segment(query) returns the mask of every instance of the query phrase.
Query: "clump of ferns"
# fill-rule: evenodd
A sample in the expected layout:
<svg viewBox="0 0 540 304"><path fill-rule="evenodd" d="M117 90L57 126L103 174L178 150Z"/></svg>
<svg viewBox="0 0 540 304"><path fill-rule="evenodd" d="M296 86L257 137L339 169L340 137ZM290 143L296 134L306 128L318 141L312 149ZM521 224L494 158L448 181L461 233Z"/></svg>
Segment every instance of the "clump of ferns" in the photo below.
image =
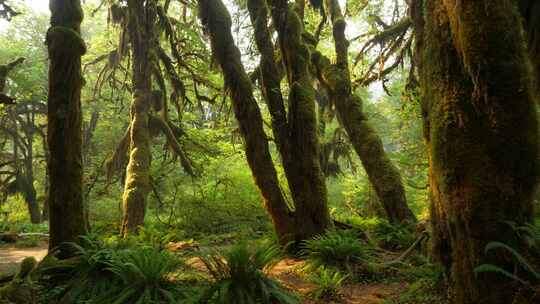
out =
<svg viewBox="0 0 540 304"><path fill-rule="evenodd" d="M48 256L39 268L40 274L44 287L50 291L44 296L51 302L58 303L85 303L89 304L106 303L116 304L131 303L182 303L189 300L193 297L192 289L186 287L173 278L182 265L182 261L172 254L154 247L129 247L108 245L94 238L84 238L80 244L68 244L73 247L74 257L68 259L60 260Z"/></svg>
<svg viewBox="0 0 540 304"><path fill-rule="evenodd" d="M227 304L231 303L242 304L295 304L299 303L297 297L288 290L277 281L269 276L269 271L275 266L281 255L281 251L277 247L268 245L250 245L246 243L240 243L227 250L220 252L215 251L200 255L200 258L213 280L199 299L198 303L204 303Z"/></svg>
<svg viewBox="0 0 540 304"><path fill-rule="evenodd" d="M512 246L506 243L494 241L487 244L485 248L485 254L503 254L508 257L514 270L509 272L508 267L492 264L481 264L474 269L475 274L488 273L496 273L507 277L523 285L524 288L533 291L540 286L540 271L538 262L540 259L540 231L534 225L528 224L520 227L513 222L505 222L512 230L519 241L520 247L526 249L527 255L519 251Z"/></svg>
<svg viewBox="0 0 540 304"><path fill-rule="evenodd" d="M327 302L336 300L340 300L342 296L341 288L344 282L349 276L331 268L320 267L317 271L313 272L309 275L308 279L314 286L309 293L310 297L317 300L323 300Z"/></svg>
<svg viewBox="0 0 540 304"><path fill-rule="evenodd" d="M322 235L318 235L311 239L303 242L300 254L306 258L306 264L305 268L306 272L313 272L322 267L329 268L349 274L356 280L371 280L375 271L376 265L372 262L375 252L374 248L368 243L360 241L355 231L349 230L330 230Z"/></svg>

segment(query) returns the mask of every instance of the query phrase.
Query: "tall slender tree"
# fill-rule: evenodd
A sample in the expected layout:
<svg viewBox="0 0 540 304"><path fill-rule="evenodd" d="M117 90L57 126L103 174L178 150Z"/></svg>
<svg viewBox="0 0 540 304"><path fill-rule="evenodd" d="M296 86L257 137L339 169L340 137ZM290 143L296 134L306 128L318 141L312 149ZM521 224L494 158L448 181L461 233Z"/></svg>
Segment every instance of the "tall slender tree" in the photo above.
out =
<svg viewBox="0 0 540 304"><path fill-rule="evenodd" d="M81 36L81 31L80 27L83 19L83 11L79 0L50 0L51 20L51 26L47 33L46 41L50 60L49 71L48 122L48 134L47 138L49 149L48 167L50 179L49 195L50 221L50 238L49 247L54 248L65 242L76 242L80 236L86 234L86 227L84 213L82 178L83 178L82 155L82 131L81 127L82 119L80 97L83 84L83 77L81 71L81 57L86 51L85 43Z"/></svg>
<svg viewBox="0 0 540 304"><path fill-rule="evenodd" d="M133 56L132 73L134 93L131 111L129 160L126 171L126 179L123 199L124 215L122 223L122 235L126 236L128 233L137 231L138 227L143 225L147 196L150 190L150 172L151 159L149 121L149 113L151 105L152 69L151 43L153 42L153 30L156 17L156 9L153 1L146 1L130 0L127 7L129 39Z"/></svg>
<svg viewBox="0 0 540 304"><path fill-rule="evenodd" d="M527 257L532 254L507 222L522 226L531 222L533 214L533 197L537 183L538 129L533 75L516 0L483 0L467 1L445 0L417 0L412 2L412 12L416 34L417 63L420 74L425 137L429 154L434 253L445 267L449 278L452 304L501 304L514 303L518 287L515 282L495 272L474 273L475 266L486 263L495 264L521 275L508 256L501 254L486 254L484 250L488 242L495 241L507 243Z"/></svg>

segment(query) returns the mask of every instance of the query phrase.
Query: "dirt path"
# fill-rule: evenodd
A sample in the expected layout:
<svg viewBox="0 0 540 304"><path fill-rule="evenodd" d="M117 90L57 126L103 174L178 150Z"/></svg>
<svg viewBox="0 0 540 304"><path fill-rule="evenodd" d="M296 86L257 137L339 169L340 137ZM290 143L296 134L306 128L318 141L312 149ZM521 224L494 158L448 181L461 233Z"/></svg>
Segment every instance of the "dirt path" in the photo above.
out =
<svg viewBox="0 0 540 304"><path fill-rule="evenodd" d="M19 264L24 258L29 257L35 257L39 261L45 257L47 253L47 243L43 243L36 247L26 248L17 247L13 245L0 245L0 276L3 274L12 274L16 271Z"/></svg>
<svg viewBox="0 0 540 304"><path fill-rule="evenodd" d="M382 304L386 300L393 299L405 290L406 286L402 283L372 283L368 284L350 284L342 287L342 299L331 303L348 304ZM314 286L313 284L305 280L297 271L303 265L303 261L295 259L284 259L275 266L270 275L275 277L285 285L294 290L305 297L302 302L305 304L330 304L326 301L316 301L310 300L307 296Z"/></svg>
<svg viewBox="0 0 540 304"><path fill-rule="evenodd" d="M270 273L271 276L277 279L289 288L299 293L302 297L301 304L381 304L388 300L397 298L406 288L407 283L389 283L349 284L345 285L341 288L342 296L340 300L330 302L322 300L318 301L310 300L309 295L310 291L314 288L313 284L305 279L299 272L299 268L303 267L304 261L297 259L288 258L281 261L274 267ZM207 274L204 264L197 258L191 258L186 262L190 267L199 272Z"/></svg>

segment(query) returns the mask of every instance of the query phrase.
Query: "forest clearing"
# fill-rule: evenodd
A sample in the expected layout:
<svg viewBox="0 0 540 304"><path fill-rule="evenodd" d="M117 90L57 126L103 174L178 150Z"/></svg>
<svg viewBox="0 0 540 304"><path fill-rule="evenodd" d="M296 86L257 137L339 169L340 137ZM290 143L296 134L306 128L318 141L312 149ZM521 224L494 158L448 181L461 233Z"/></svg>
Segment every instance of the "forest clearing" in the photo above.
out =
<svg viewBox="0 0 540 304"><path fill-rule="evenodd" d="M539 183L540 0L0 0L0 304L531 304L540 304L540 203Z"/></svg>

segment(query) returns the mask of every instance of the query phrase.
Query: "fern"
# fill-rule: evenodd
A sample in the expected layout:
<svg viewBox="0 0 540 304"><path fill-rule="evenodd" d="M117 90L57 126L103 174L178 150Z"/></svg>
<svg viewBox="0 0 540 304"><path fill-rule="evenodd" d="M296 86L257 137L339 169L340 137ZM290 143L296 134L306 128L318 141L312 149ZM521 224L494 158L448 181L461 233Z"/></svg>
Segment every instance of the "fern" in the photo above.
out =
<svg viewBox="0 0 540 304"><path fill-rule="evenodd" d="M522 267L522 269L532 276L534 280L540 282L540 275L528 261L518 252L513 248L504 243L498 242L491 242L486 245L485 252L487 254L494 250L500 249L509 253L510 253L516 262L517 265ZM493 272L501 274L521 283L525 285L532 285L528 282L515 275L496 265L490 264L482 264L475 268L474 271L476 274L484 272Z"/></svg>
<svg viewBox="0 0 540 304"><path fill-rule="evenodd" d="M366 244L360 242L352 231L342 231L337 230L328 232L324 235L320 235L304 242L301 249L300 254L307 257L307 269L315 271L321 267L333 267L342 270L351 270L352 265L356 263L365 262L372 256L373 250Z"/></svg>
<svg viewBox="0 0 540 304"><path fill-rule="evenodd" d="M322 267L308 278L315 286L310 293L311 297L315 299L333 300L339 298L340 294L340 288L345 280L347 279L348 275L344 275L338 271L335 271L327 268Z"/></svg>
<svg viewBox="0 0 540 304"><path fill-rule="evenodd" d="M493 272L501 274L521 283L524 285L530 285L530 283L526 281L523 280L516 275L513 274L507 271L500 267L490 264L482 264L474 269L475 274L476 274L484 272Z"/></svg>
<svg viewBox="0 0 540 304"><path fill-rule="evenodd" d="M153 247L139 248L123 248L107 245L95 239L84 238L81 245L70 244L78 255L68 260L60 260L50 257L45 260L40 268L40 275L53 286L58 286L50 291L48 301L63 304L81 303L90 304L157 303L181 303L178 301L188 299L192 296L188 289L172 280L173 273L181 267L181 262L171 254Z"/></svg>
<svg viewBox="0 0 540 304"><path fill-rule="evenodd" d="M281 251L276 247L272 246L252 246L242 243L222 253L214 252L203 255L200 258L203 263L214 280L200 299L198 303L209 303L226 304L230 303L241 304L254 304L258 303L269 304L279 303L282 304L294 304L298 303L298 299L281 285L281 284L268 276L268 272L275 266Z"/></svg>

